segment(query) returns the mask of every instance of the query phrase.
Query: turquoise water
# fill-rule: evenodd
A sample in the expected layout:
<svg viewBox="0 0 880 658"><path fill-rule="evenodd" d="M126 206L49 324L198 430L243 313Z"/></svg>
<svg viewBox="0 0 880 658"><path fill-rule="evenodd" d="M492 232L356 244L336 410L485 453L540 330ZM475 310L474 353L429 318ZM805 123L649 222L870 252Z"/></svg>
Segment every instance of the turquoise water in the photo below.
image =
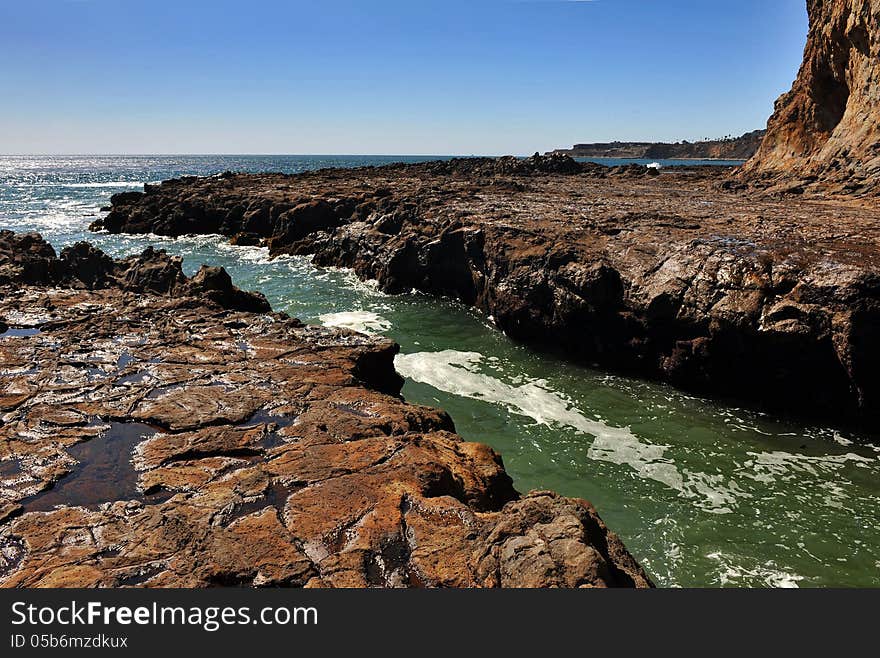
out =
<svg viewBox="0 0 880 658"><path fill-rule="evenodd" d="M240 286L264 291L275 306L307 321L382 333L402 344L396 367L408 378L403 393L409 400L447 408L465 438L486 442L499 450L519 489L546 488L589 499L661 586L880 586L880 451L863 435L776 418L690 396L665 386L571 365L509 341L481 315L458 304L415 294L388 297L344 270L314 268L305 257L269 260L265 249L230 246L216 235L171 240L155 236L115 236L88 233L87 226L114 193L175 175L214 173L228 169L299 171L311 167L376 164L396 158L209 157L0 158L0 228L39 231L57 247L87 238L113 255L126 255L153 244L183 256L189 273L204 262L226 267Z"/></svg>

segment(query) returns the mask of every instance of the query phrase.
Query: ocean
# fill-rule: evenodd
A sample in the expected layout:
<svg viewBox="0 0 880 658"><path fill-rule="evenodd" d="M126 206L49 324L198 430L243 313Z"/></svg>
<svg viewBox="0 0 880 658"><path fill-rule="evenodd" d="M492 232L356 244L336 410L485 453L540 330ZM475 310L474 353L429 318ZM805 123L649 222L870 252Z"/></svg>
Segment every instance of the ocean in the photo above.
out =
<svg viewBox="0 0 880 658"><path fill-rule="evenodd" d="M228 170L297 172L315 168L424 161L435 157L373 156L0 156L0 228L39 232L57 248L87 239L114 256L129 255L151 244L183 257L188 274L204 263L226 267L239 287L262 290L276 308L309 322L387 335L402 344L396 367L407 379L402 393L410 401L442 407L451 413L459 433L468 439L488 443L499 451L519 490L548 489L590 500L660 586L757 586L761 587L880 586L880 449L871 445L869 437L837 428L780 418L682 393L672 387L573 365L508 340L483 315L459 304L418 294L388 296L344 269L314 267L307 256L269 259L265 248L229 246L219 235L172 239L156 236L115 236L91 233L87 228L115 192L140 189L144 183L185 175L209 175Z"/></svg>

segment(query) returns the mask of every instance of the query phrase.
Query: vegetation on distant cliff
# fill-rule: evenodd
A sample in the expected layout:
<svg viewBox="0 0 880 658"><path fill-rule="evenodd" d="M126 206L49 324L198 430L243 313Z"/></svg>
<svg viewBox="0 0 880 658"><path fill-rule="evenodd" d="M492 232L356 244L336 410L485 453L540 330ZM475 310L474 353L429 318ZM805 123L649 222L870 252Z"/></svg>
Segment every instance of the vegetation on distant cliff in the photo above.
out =
<svg viewBox="0 0 880 658"><path fill-rule="evenodd" d="M757 150L765 133L765 130L756 130L737 137L726 137L718 139L693 142L683 141L675 143L651 142L621 142L576 144L570 149L560 149L553 152L574 157L645 158L668 159L704 159L745 160L752 157Z"/></svg>

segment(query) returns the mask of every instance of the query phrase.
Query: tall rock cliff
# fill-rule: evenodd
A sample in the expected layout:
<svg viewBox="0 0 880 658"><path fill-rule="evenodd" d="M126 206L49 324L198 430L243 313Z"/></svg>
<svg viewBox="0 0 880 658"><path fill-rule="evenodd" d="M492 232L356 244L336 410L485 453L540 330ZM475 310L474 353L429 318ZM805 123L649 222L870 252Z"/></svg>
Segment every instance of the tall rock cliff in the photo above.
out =
<svg viewBox="0 0 880 658"><path fill-rule="evenodd" d="M792 89L777 100L774 113L768 124L768 131L757 154L744 166L742 175L758 185L795 191L880 195L880 0L807 0L809 31L802 65Z"/></svg>

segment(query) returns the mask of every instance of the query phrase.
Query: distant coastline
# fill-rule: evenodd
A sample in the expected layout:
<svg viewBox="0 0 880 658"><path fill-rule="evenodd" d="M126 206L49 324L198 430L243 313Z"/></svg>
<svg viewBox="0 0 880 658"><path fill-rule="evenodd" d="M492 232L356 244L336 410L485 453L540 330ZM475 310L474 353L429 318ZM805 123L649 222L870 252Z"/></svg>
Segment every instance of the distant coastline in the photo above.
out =
<svg viewBox="0 0 880 658"><path fill-rule="evenodd" d="M747 161L743 159L713 158L702 158L696 157L686 158L682 157L668 158L644 158L593 156L573 156L577 162L591 162L611 167L632 164L646 165L655 161L664 167L695 167L704 166L737 167L742 165Z"/></svg>
<svg viewBox="0 0 880 658"><path fill-rule="evenodd" d="M568 149L559 149L549 152L574 157L631 159L715 160L748 160L756 153L766 131L756 130L737 137L727 137L719 139L693 142L683 141L675 143L657 142L623 142L619 141L600 143L579 143Z"/></svg>

